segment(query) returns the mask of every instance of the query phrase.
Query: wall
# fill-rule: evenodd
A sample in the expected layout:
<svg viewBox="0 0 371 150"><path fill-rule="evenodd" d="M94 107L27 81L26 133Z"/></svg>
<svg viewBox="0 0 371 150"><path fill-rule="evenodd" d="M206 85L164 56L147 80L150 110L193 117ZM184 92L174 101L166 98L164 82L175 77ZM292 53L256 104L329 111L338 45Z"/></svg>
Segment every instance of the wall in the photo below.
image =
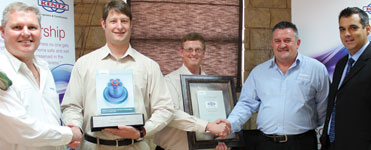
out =
<svg viewBox="0 0 371 150"><path fill-rule="evenodd" d="M110 1L110 0L74 0L75 22L75 38L76 56L76 60L83 55L88 53L98 48L103 46L105 43L105 39L104 32L100 24L100 19L102 16L102 11L104 4Z"/></svg>

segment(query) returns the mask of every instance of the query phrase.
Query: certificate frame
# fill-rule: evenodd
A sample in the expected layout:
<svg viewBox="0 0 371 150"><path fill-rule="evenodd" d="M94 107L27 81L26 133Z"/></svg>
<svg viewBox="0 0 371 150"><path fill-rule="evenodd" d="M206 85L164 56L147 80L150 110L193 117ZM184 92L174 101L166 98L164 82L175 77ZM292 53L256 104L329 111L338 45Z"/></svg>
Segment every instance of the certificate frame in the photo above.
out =
<svg viewBox="0 0 371 150"><path fill-rule="evenodd" d="M210 94L214 91L222 91L223 99L224 104L219 106L224 107L225 113L225 118L229 115L235 105L237 101L235 90L234 79L232 76L223 76L201 75L180 75L182 92L183 97L184 111L189 114L202 119L200 116L200 112L198 107L204 108L206 107L202 107L204 100L200 100L203 102L198 103L199 94L205 91L211 91ZM215 148L220 141L225 142L228 147L240 147L244 146L243 138L243 134L239 132L232 134L225 139L221 140L213 138L214 139L210 139L211 133L203 134L210 138L202 138L202 133L187 132L188 145L190 150L195 149L200 149Z"/></svg>

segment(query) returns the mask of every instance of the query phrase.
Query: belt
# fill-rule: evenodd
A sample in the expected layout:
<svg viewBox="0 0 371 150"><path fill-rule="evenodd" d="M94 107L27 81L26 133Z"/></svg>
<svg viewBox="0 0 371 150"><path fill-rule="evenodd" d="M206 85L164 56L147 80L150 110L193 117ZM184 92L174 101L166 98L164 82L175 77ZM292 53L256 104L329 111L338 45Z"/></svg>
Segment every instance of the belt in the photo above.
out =
<svg viewBox="0 0 371 150"><path fill-rule="evenodd" d="M84 134L84 136L85 140L90 142L92 143L105 145L114 146L124 146L131 145L137 142L139 142L142 140L128 139L124 139L110 140L106 140L94 137L87 134Z"/></svg>
<svg viewBox="0 0 371 150"><path fill-rule="evenodd" d="M296 138L298 138L302 136L304 136L313 132L314 134L315 132L314 130L310 130L308 131L300 134L294 135L284 135L270 134L266 134L260 131L260 133L266 137L270 140L277 143L285 143Z"/></svg>
<svg viewBox="0 0 371 150"><path fill-rule="evenodd" d="M155 149L156 150L166 150L160 146L157 145Z"/></svg>

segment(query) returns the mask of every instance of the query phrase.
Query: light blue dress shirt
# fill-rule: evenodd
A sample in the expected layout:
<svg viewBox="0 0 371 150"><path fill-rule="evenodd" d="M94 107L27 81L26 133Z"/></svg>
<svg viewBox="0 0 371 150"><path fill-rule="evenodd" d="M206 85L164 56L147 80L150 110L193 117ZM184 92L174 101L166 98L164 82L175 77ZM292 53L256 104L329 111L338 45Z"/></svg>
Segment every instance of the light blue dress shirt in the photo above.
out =
<svg viewBox="0 0 371 150"><path fill-rule="evenodd" d="M243 87L241 92L240 99L227 119L231 124L232 128L232 132L237 132L241 130L242 126L251 116L255 112L259 110L257 118L257 128L266 134L286 134L290 135L303 133L313 129L323 124L325 118L327 105L327 97L329 89L329 80L328 73L324 65L316 60L298 53L296 60L284 75L275 62L273 58L259 65L252 70Z"/></svg>

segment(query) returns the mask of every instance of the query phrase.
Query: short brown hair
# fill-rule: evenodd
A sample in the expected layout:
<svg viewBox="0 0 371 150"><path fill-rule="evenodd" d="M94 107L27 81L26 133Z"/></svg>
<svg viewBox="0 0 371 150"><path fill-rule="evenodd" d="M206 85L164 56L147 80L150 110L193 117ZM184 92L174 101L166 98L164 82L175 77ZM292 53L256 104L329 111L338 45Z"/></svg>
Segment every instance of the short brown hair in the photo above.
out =
<svg viewBox="0 0 371 150"><path fill-rule="evenodd" d="M122 0L113 0L111 1L105 5L103 9L103 13L102 17L105 22L110 10L118 11L124 14L130 18L130 20L132 20L132 16L131 11L129 5Z"/></svg>
<svg viewBox="0 0 371 150"><path fill-rule="evenodd" d="M204 51L206 48L205 41L203 36L201 34L194 32L190 32L192 33L189 33L184 36L183 37L181 41L181 45L182 47L180 48L184 49L184 43L187 41L200 41L202 45Z"/></svg>

